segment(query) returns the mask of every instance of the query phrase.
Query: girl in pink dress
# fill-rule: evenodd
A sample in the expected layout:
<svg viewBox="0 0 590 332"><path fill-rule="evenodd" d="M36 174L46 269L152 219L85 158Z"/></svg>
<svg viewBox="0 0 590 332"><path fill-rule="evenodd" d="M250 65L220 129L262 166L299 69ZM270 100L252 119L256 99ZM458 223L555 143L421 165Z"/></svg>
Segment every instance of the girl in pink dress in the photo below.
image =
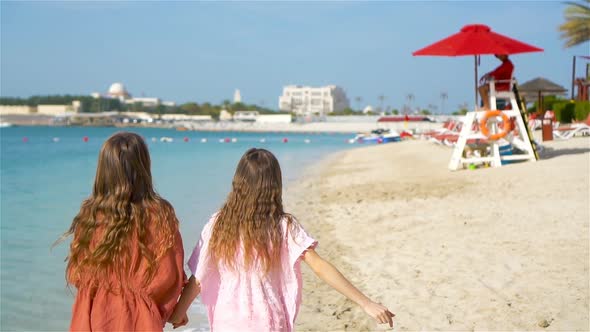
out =
<svg viewBox="0 0 590 332"><path fill-rule="evenodd" d="M211 331L292 331L300 305L302 284L300 262L304 261L324 281L363 308L365 312L381 323L387 323L393 327L393 314L385 307L372 301L351 284L334 266L320 257L315 251L317 241L310 237L294 217L283 210L282 199L282 178L279 163L273 154L263 149L249 149L239 161L232 184L232 188L223 207L213 215L202 231L201 237L188 262L192 274L169 321L176 327L187 324L187 309L200 292L202 302L206 305Z"/></svg>

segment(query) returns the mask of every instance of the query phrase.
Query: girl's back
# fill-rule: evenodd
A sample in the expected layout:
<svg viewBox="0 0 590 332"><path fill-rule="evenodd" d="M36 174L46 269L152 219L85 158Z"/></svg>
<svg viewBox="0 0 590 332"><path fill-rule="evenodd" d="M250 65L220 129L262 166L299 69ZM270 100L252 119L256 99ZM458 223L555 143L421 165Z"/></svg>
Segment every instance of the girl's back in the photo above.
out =
<svg viewBox="0 0 590 332"><path fill-rule="evenodd" d="M284 212L282 202L282 179L280 167L274 155L267 150L254 148L247 151L239 161L232 183L232 189L220 211L210 219L201 234L201 238L193 252L188 264L192 274L170 319L175 328L186 324L188 320L186 313L192 301L200 292L202 301L207 307L211 331L292 331L300 305L302 284L300 262L305 261L318 276L349 298L363 307L367 313L382 323L393 325L391 312L385 307L372 301L357 289L332 265L320 257L314 250L318 243L309 236L293 216Z"/></svg>
<svg viewBox="0 0 590 332"><path fill-rule="evenodd" d="M307 248L313 247L318 243L308 235L292 217L284 217L281 221L283 232L283 238L280 257L280 265L267 272L257 261L249 268L245 266L243 250L238 250L235 267L229 267L223 264L217 264L211 258L209 251L209 243L216 220L215 214L204 228L202 232L200 241L190 257L188 264L195 277L201 284L201 290L202 302L207 306L211 330L228 331L287 331L292 330L301 300L300 290L301 286L300 257Z"/></svg>
<svg viewBox="0 0 590 332"><path fill-rule="evenodd" d="M144 278L148 273L148 266L141 252L137 232L133 231L128 243L129 255L129 269L123 283L118 273L110 273L104 278L97 279L96 275L89 273L82 273L78 281L73 284L78 289L72 312L71 330L86 331L96 330L109 331L150 331L161 330L174 307L185 281L183 267L184 255L182 241L176 225L170 225L175 228L174 245L158 261L153 278L146 283ZM94 250L96 243L104 236L105 226L98 226L92 237L90 248ZM152 226L147 228L146 237L149 243L158 243L158 229Z"/></svg>
<svg viewBox="0 0 590 332"><path fill-rule="evenodd" d="M76 287L77 292L72 315L71 330L134 331L161 330L172 311L186 279L182 266L184 257L181 237L178 231L178 221L171 205L157 194L153 188L151 173L151 163L147 146L141 137L136 134L123 132L111 136L103 145L99 154L96 176L92 193L82 204L69 229L62 238L73 235L67 262L66 277L68 282Z"/></svg>

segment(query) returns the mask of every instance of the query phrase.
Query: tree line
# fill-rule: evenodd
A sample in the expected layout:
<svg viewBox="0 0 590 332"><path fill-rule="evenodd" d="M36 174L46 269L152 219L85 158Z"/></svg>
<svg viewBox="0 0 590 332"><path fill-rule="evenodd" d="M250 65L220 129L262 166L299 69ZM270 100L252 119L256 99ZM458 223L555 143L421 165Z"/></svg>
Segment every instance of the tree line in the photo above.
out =
<svg viewBox="0 0 590 332"><path fill-rule="evenodd" d="M267 108L253 104L239 103L232 103L228 100L225 100L220 104L189 102L180 105L170 106L161 104L157 105L146 105L140 102L129 104L122 102L118 99L106 98L101 97L95 98L91 96L81 95L67 95L32 96L27 98L11 97L0 97L0 105L28 106L35 107L39 105L68 105L75 101L80 101L80 112L87 113L93 113L114 111L123 112L144 112L162 115L167 113L174 114L201 115L209 115L217 119L222 110L226 110L232 113L238 111L256 111L262 114L273 114L277 112Z"/></svg>

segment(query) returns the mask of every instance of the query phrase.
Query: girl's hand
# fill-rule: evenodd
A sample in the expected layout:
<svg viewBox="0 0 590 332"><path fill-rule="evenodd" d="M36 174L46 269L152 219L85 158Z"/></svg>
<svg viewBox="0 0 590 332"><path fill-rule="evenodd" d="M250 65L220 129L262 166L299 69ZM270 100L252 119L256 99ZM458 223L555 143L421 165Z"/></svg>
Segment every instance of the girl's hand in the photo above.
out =
<svg viewBox="0 0 590 332"><path fill-rule="evenodd" d="M173 328L175 329L179 327L187 325L189 320L187 314L185 313L182 318L180 322L179 323L173 324Z"/></svg>
<svg viewBox="0 0 590 332"><path fill-rule="evenodd" d="M362 307L365 312L376 320L381 324L385 324L388 323L390 327L393 327L393 317L396 315L392 313L386 307L380 304L371 301L367 304Z"/></svg>
<svg viewBox="0 0 590 332"><path fill-rule="evenodd" d="M188 317L186 313L186 311L184 314L180 314L176 315L174 314L169 318L168 322L172 324L174 329L178 328L179 327L187 325L188 321Z"/></svg>

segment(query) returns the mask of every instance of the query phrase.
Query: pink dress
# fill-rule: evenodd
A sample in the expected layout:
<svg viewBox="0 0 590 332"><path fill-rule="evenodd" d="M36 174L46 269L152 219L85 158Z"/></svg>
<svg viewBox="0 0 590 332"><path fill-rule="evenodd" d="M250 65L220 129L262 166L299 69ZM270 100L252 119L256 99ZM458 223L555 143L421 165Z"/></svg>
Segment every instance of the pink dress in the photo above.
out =
<svg viewBox="0 0 590 332"><path fill-rule="evenodd" d="M201 302L206 305L211 331L292 331L301 301L302 280L301 276L300 265L302 255L308 248L313 248L317 245L317 241L310 237L300 225L296 222L293 231L287 230L287 220L282 221L284 236L283 246L281 250L281 260L282 268L264 277L256 270L239 269L236 273L221 266L218 269L215 263L209 259L208 250L209 241L215 219L215 214L204 228L201 234L201 238L188 261L188 265L195 278L201 283Z"/></svg>

